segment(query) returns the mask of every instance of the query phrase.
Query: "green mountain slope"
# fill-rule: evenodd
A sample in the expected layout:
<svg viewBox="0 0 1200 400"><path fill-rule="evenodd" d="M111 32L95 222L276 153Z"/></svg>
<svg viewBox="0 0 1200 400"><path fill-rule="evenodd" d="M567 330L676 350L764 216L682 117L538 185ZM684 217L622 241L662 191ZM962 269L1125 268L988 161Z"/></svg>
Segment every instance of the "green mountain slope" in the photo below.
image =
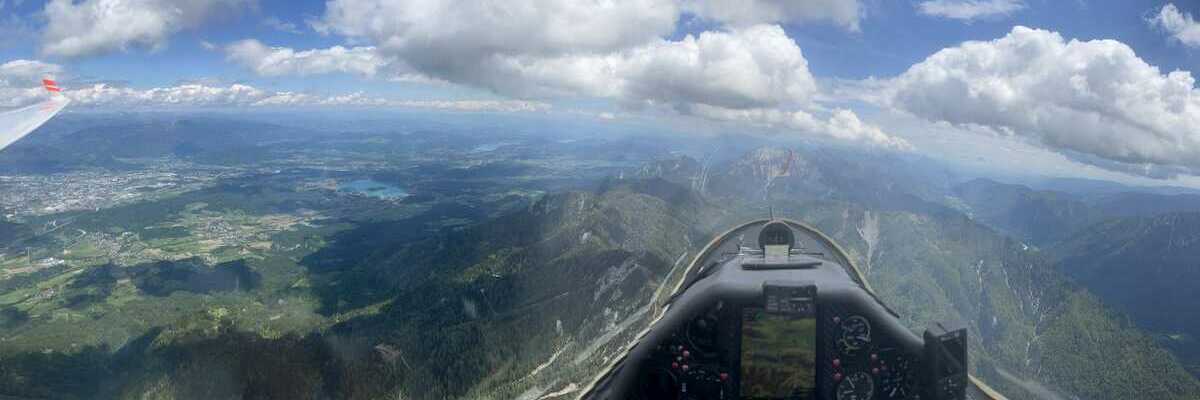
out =
<svg viewBox="0 0 1200 400"><path fill-rule="evenodd" d="M1200 354L1196 339L1200 334L1200 295L1194 284L1200 280L1200 213L1178 213L1149 217L1135 217L1116 219L1095 225L1061 243L1052 249L1061 270L1075 279L1106 302L1128 314L1141 326L1162 336L1162 341L1188 361L1193 372L1199 372Z"/></svg>
<svg viewBox="0 0 1200 400"><path fill-rule="evenodd" d="M1074 196L1062 192L1048 191L1036 191L1021 185L1005 184L985 179L975 179L955 187L955 194L969 207L968 212L975 218L1004 232L1026 241L1039 244L1052 242L1096 221L1102 214Z"/></svg>
<svg viewBox="0 0 1200 400"><path fill-rule="evenodd" d="M302 248L286 254L295 264L272 260L249 262L250 269L262 275L261 286L217 293L173 293L171 298L203 305L163 326L141 326L141 333L117 346L83 345L46 352L32 347L0 353L0 393L31 397L78 398L284 398L531 399L550 393L575 393L640 328L680 275L679 271L717 231L769 212L812 222L846 247L880 294L915 331L936 320L962 321L970 328L972 370L1012 398L1031 398L1046 393L1092 399L1123 399L1134 393L1154 398L1199 398L1200 385L1150 338L1067 279L1049 258L947 207L926 202L871 166L841 167L845 162L762 148L727 164L672 159L598 184L594 190L547 195L527 207L476 224L429 233L414 229L416 222L372 222L369 209L360 207L362 220L331 222L322 229L337 231L328 236L304 238ZM264 322L243 320L257 308L290 307L278 301L285 295L307 298L319 306L310 317L330 319L310 331L287 333L246 330ZM102 307L136 324L138 303L106 303ZM64 288L83 279L121 280L126 274L64 276ZM28 315L0 314L0 324L28 325ZM854 188L838 189L839 176L854 176ZM91 326L85 320L59 321L63 325ZM260 193L247 193L245 201L267 197ZM67 319L90 314L64 312ZM157 271L158 265L136 267Z"/></svg>

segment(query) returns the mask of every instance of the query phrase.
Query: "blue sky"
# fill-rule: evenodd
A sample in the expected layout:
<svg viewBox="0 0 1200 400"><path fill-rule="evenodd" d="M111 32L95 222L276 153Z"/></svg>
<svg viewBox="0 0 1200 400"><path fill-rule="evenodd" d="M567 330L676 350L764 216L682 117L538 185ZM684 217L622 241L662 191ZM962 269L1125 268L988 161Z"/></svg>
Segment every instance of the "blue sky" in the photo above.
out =
<svg viewBox="0 0 1200 400"><path fill-rule="evenodd" d="M1191 1L891 0L629 0L605 2L446 0L337 0L315 1L249 0L0 0L0 53L0 106L15 106L43 95L21 83L36 73L56 75L77 106L104 109L229 106L427 108L468 111L585 113L602 120L632 118L714 125L715 129L811 136L897 151L916 151L972 160L1022 155L1013 164L1124 179L1168 178L1195 183L1200 157L1200 99L1191 74L1200 62L1200 3ZM976 149L974 155L947 155L951 150Z"/></svg>

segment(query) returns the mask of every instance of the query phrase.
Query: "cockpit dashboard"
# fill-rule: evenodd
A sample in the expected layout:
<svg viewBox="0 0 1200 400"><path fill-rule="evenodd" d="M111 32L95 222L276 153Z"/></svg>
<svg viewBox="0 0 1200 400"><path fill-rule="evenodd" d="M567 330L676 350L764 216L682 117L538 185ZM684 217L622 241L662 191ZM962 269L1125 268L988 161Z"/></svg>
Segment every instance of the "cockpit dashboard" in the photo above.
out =
<svg viewBox="0 0 1200 400"><path fill-rule="evenodd" d="M792 221L774 220L746 224L719 237L699 256L661 316L613 367L588 390L583 398L609 399L780 400L832 399L837 400L956 399L966 398L967 376L966 331L935 323L920 337L901 324L900 319L875 296L839 247L818 231ZM758 238L747 246L746 237Z"/></svg>

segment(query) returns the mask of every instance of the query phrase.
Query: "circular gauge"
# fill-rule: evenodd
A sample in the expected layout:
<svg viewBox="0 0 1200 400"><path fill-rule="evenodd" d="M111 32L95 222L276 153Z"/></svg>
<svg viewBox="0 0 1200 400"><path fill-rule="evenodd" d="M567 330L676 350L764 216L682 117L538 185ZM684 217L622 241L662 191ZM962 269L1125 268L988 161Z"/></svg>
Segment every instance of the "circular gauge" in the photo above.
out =
<svg viewBox="0 0 1200 400"><path fill-rule="evenodd" d="M864 372L856 372L847 376L837 385L836 392L836 400L869 400L873 398L874 392L874 383L870 375Z"/></svg>
<svg viewBox="0 0 1200 400"><path fill-rule="evenodd" d="M914 380L910 376L910 362L904 355L898 355L891 360L886 366L886 372L880 377L880 389L883 396L890 399L907 399L911 393L914 393Z"/></svg>
<svg viewBox="0 0 1200 400"><path fill-rule="evenodd" d="M861 316L850 316L841 322L839 335L837 342L840 351L844 354L851 355L870 344L871 340L871 327L867 319Z"/></svg>
<svg viewBox="0 0 1200 400"><path fill-rule="evenodd" d="M715 315L708 314L696 319L689 323L685 332L686 338L692 349L707 354L715 352L717 345L717 326L719 322Z"/></svg>

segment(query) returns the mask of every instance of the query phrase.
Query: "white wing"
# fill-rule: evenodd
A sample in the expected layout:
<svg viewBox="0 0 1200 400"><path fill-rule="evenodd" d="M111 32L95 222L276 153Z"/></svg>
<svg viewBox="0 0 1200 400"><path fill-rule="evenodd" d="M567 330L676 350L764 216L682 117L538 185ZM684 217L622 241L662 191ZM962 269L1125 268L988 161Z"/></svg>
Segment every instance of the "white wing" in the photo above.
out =
<svg viewBox="0 0 1200 400"><path fill-rule="evenodd" d="M42 125L63 109L71 101L67 98L62 96L54 96L44 102L13 110L0 113L0 151L28 134Z"/></svg>

